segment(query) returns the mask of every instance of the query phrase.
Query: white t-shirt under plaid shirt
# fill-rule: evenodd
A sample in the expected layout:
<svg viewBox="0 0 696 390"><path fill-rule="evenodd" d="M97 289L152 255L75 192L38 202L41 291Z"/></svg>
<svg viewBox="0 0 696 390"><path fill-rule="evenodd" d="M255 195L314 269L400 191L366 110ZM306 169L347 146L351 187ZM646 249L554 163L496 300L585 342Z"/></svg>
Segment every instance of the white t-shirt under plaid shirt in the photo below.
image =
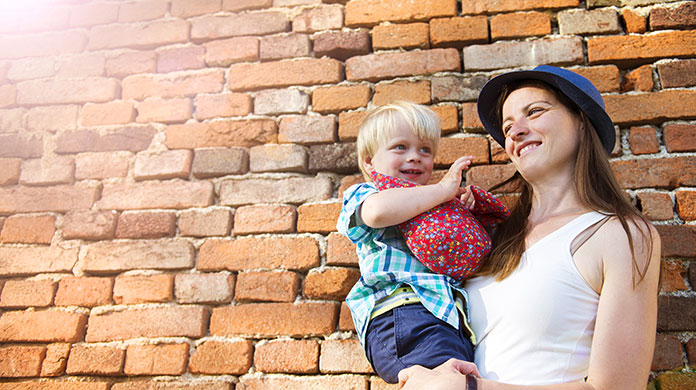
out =
<svg viewBox="0 0 696 390"><path fill-rule="evenodd" d="M370 316L376 302L392 293L402 284L410 285L425 308L438 318L450 324L455 328L459 328L459 315L452 292L452 287L466 296L464 290L460 288L455 280L447 276L434 273L428 269L417 260L408 248L398 227L372 228L364 224L359 218L358 211L365 199L378 191L372 183L362 183L352 186L344 192L342 209L337 224L337 230L356 244L361 277L347 296L346 301L351 311L358 335L363 346L365 345L365 335Z"/></svg>

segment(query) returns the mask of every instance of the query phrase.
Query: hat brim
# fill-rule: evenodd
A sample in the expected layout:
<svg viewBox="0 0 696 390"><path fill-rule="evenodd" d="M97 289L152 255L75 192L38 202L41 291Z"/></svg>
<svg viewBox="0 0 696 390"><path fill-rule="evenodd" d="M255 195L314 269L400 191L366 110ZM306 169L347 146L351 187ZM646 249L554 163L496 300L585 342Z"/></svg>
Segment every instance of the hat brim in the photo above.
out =
<svg viewBox="0 0 696 390"><path fill-rule="evenodd" d="M565 79L553 73L536 70L525 70L506 73L489 80L482 88L477 103L477 109L479 117L485 129L501 146L505 146L505 137L497 123L495 110L496 102L502 88L509 83L520 80L540 80L556 88L578 106L590 120L594 127L606 152L610 154L614 147L616 140L614 125L611 119L603 107L583 91Z"/></svg>

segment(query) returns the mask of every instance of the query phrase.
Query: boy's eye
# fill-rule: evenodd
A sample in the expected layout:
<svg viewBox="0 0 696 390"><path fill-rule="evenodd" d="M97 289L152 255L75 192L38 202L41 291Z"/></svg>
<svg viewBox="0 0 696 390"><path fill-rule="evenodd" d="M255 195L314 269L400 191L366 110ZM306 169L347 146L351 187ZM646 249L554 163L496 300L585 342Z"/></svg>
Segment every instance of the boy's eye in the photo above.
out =
<svg viewBox="0 0 696 390"><path fill-rule="evenodd" d="M400 150L404 150L406 149L404 145L396 145L395 144L394 149Z"/></svg>
<svg viewBox="0 0 696 390"><path fill-rule="evenodd" d="M421 153L430 154L431 152L431 148L427 147L423 147L419 150L421 150Z"/></svg>

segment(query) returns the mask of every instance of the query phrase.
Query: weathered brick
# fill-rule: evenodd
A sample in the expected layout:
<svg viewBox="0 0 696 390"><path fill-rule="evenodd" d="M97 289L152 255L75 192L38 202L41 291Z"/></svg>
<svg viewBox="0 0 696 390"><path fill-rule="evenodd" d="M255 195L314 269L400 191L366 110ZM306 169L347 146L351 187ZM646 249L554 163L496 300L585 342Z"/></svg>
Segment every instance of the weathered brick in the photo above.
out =
<svg viewBox="0 0 696 390"><path fill-rule="evenodd" d="M222 91L224 83L224 72L220 69L206 69L197 71L181 72L175 72L164 74L157 74L153 75L145 74L140 74L128 76L122 80L122 99L128 99L142 100L148 97L157 97L166 98L187 96L194 95L201 93L216 93Z"/></svg>
<svg viewBox="0 0 696 390"><path fill-rule="evenodd" d="M50 280L9 280L4 284L0 298L0 307L7 308L43 307L52 306L56 289L56 283Z"/></svg>
<svg viewBox="0 0 696 390"><path fill-rule="evenodd" d="M310 336L330 334L335 330L338 316L338 303L331 303L306 302L297 304L291 303L258 303L214 308L210 322L210 334L217 336L257 335L258 337L297 336Z"/></svg>
<svg viewBox="0 0 696 390"><path fill-rule="evenodd" d="M276 7L291 7L303 5L317 5L322 3L322 0L273 0L273 6Z"/></svg>
<svg viewBox="0 0 696 390"><path fill-rule="evenodd" d="M689 367L693 367L692 368L696 366L696 338L691 338L686 344L686 348L687 356L689 364Z"/></svg>
<svg viewBox="0 0 696 390"><path fill-rule="evenodd" d="M277 136L276 124L274 120L266 119L251 119L247 120L229 120L201 123L192 123L169 126L166 131L166 146L170 149L191 149L205 147L214 147L218 146L229 147L235 146L246 147L273 142Z"/></svg>
<svg viewBox="0 0 696 390"><path fill-rule="evenodd" d="M22 81L17 84L17 104L26 105L41 105L94 102L106 102L120 98L121 87L118 79L99 77L84 77L86 78L44 79Z"/></svg>
<svg viewBox="0 0 696 390"><path fill-rule="evenodd" d="M678 261L662 261L660 276L660 292L672 292L689 290L685 282L686 270L684 266Z"/></svg>
<svg viewBox="0 0 696 390"><path fill-rule="evenodd" d="M342 331L355 331L355 328L350 310L345 302L342 302L341 305L340 312L338 329Z"/></svg>
<svg viewBox="0 0 696 390"><path fill-rule="evenodd" d="M331 116L285 116L281 118L278 131L278 141L282 143L293 143L310 145L320 143L331 143L335 141L336 125L335 117Z"/></svg>
<svg viewBox="0 0 696 390"><path fill-rule="evenodd" d="M193 175L198 178L204 178L231 175L245 174L248 170L248 153L245 149L233 147L231 148L220 148L198 149L195 152L192 167Z"/></svg>
<svg viewBox="0 0 696 390"><path fill-rule="evenodd" d="M180 236L204 237L211 236L229 236L232 225L232 213L230 209L226 208L220 208L216 207L214 208L196 209L183 211L178 218L178 225Z"/></svg>
<svg viewBox="0 0 696 390"><path fill-rule="evenodd" d="M627 33L637 33L641 34L647 32L647 18L634 10L630 8L624 8L620 11L625 24Z"/></svg>
<svg viewBox="0 0 696 390"><path fill-rule="evenodd" d="M206 48L205 61L208 66L228 66L236 62L255 61L259 59L259 47L260 45L258 37L234 37L236 38L223 39L207 42L202 45Z"/></svg>
<svg viewBox="0 0 696 390"><path fill-rule="evenodd" d="M97 203L98 209L113 209L117 210L158 208L173 209L183 209L193 207L205 207L211 205L214 197L213 185L209 182L189 182L176 180L163 182L123 183L105 184L102 191L102 197Z"/></svg>
<svg viewBox="0 0 696 390"><path fill-rule="evenodd" d="M677 158L631 160L613 161L611 165L621 186L627 188L663 187L672 188L682 185L693 185L696 181L696 159L689 157L675 157Z"/></svg>
<svg viewBox="0 0 696 390"><path fill-rule="evenodd" d="M136 122L141 123L157 122L164 123L181 123L191 118L193 109L191 98L176 98L164 99L156 97L152 97L137 103L135 107L138 113L136 118Z"/></svg>
<svg viewBox="0 0 696 390"><path fill-rule="evenodd" d="M293 302L297 296L301 282L298 274L290 271L273 271L269 272L255 271L249 272L239 272L237 282L235 289L235 299L238 301L259 301L282 302Z"/></svg>
<svg viewBox="0 0 696 390"><path fill-rule="evenodd" d="M105 66L106 76L113 77L122 78L129 75L141 73L156 73L156 53L149 51L126 51L106 59Z"/></svg>
<svg viewBox="0 0 696 390"><path fill-rule="evenodd" d="M193 154L191 150L168 150L157 154L147 153L140 153L136 155L134 170L134 176L136 180L163 179L180 178L185 179L189 177L191 170L191 163Z"/></svg>
<svg viewBox="0 0 696 390"><path fill-rule="evenodd" d="M321 352L319 365L322 373L329 373L333 374L340 373L366 373L364 374L374 373L370 364L366 358L363 349L358 340L323 340L321 346Z"/></svg>
<svg viewBox="0 0 696 390"><path fill-rule="evenodd" d="M658 331L689 331L696 328L694 321L696 318L696 303L693 297L669 296L661 296L658 297L658 316L657 327Z"/></svg>
<svg viewBox="0 0 696 390"><path fill-rule="evenodd" d="M356 246L346 237L336 232L333 232L328 235L327 241L326 264L329 265L333 265L342 266L340 265L354 266L358 266L358 260L356 252Z"/></svg>
<svg viewBox="0 0 696 390"><path fill-rule="evenodd" d="M696 27L696 5L688 2L679 4L674 7L654 7L650 9L649 19L651 30L670 29L682 29Z"/></svg>
<svg viewBox="0 0 696 390"><path fill-rule="evenodd" d="M129 345L126 351L126 357L123 371L127 375L181 375L185 373L188 359L189 344L185 343L178 344L136 345Z"/></svg>
<svg viewBox="0 0 696 390"><path fill-rule="evenodd" d="M0 341L5 342L77 342L83 339L87 322L87 316L83 314L54 310L48 311L10 311L3 313L0 319Z"/></svg>
<svg viewBox="0 0 696 390"><path fill-rule="evenodd" d="M486 16L467 16L465 17L459 17L432 19L429 23L429 31L430 43L432 47L456 47L460 48L467 45L478 43L488 43L488 21Z"/></svg>
<svg viewBox="0 0 696 390"><path fill-rule="evenodd" d="M337 30L343 28L343 6L336 4L329 5L322 5L308 9L303 12L292 21L292 29L294 32L311 33L327 30Z"/></svg>
<svg viewBox="0 0 696 390"><path fill-rule="evenodd" d="M692 136L696 133L696 126L685 124L672 124L665 127L663 131L663 138L667 151L672 152L687 152L696 150L696 137Z"/></svg>
<svg viewBox="0 0 696 390"><path fill-rule="evenodd" d="M587 44L588 59L590 64L611 63L628 65L649 62L656 59L674 57L693 56L696 49L696 29L687 31L670 31L647 35L623 35L589 38Z"/></svg>
<svg viewBox="0 0 696 390"><path fill-rule="evenodd" d="M80 124L83 126L96 126L116 124L125 124L131 122L135 119L135 111L134 104L131 102L117 100L105 103L86 103L80 111Z"/></svg>
<svg viewBox="0 0 696 390"><path fill-rule="evenodd" d="M696 85L696 60L680 60L661 64L657 64L657 71L663 88L686 87L690 87Z"/></svg>
<svg viewBox="0 0 696 390"><path fill-rule="evenodd" d="M234 295L235 275L226 273L204 274L177 274L175 278L175 294L177 303L209 303L214 304L229 303Z"/></svg>
<svg viewBox="0 0 696 390"><path fill-rule="evenodd" d="M531 36L542 36L551 34L551 26L549 14L533 11L531 12L526 12L499 14L494 16L490 19L490 31L492 40L516 38L521 38Z"/></svg>
<svg viewBox="0 0 696 390"><path fill-rule="evenodd" d="M296 85L313 85L338 83L343 81L343 65L335 59L328 58L310 59L286 60L272 62L247 64L233 64L229 69L228 83L231 91L255 90L274 87L284 87Z"/></svg>
<svg viewBox="0 0 696 390"><path fill-rule="evenodd" d="M472 164L487 164L489 160L489 144L487 138L477 137L458 138L442 138L440 141L440 147L434 162L438 166L442 167L451 165L456 159L467 154L473 156L472 160Z"/></svg>
<svg viewBox="0 0 696 390"><path fill-rule="evenodd" d="M32 275L42 273L48 273L71 272L74 265L77 261L78 250L75 248L65 249L57 246L51 247L42 246L44 247L0 247L0 276L11 276Z"/></svg>
<svg viewBox="0 0 696 390"><path fill-rule="evenodd" d="M103 76L105 72L105 56L100 53L80 53L61 58L57 62L57 72L56 77L60 77L75 78L91 76Z"/></svg>
<svg viewBox="0 0 696 390"><path fill-rule="evenodd" d="M254 355L254 365L257 371L272 373L318 374L319 352L319 345L317 341L313 340L275 340L264 343L259 343L256 347Z"/></svg>
<svg viewBox="0 0 696 390"><path fill-rule="evenodd" d="M119 15L118 22L129 22L142 21L156 19L163 17L169 8L169 0L148 0L146 1L130 1L120 4L119 9Z"/></svg>
<svg viewBox="0 0 696 390"><path fill-rule="evenodd" d="M440 105L438 106L431 106L430 108L440 117L441 121L441 133L446 134L456 132L460 131L459 130L458 110L456 106L450 105Z"/></svg>
<svg viewBox="0 0 696 390"><path fill-rule="evenodd" d="M136 48L150 48L177 43L183 43L187 41L189 37L189 22L179 19L166 20L143 23L113 24L97 26L90 29L89 36L88 50L110 49L123 47Z"/></svg>
<svg viewBox="0 0 696 390"><path fill-rule="evenodd" d="M167 48L157 51L157 73L163 73L193 69L199 69L205 67L205 47L201 46L187 46L185 47L181 47Z"/></svg>
<svg viewBox="0 0 696 390"><path fill-rule="evenodd" d="M358 111L356 112L341 112L339 115L339 127L338 132L339 140L344 141L356 141L359 130L359 126L367 115L369 111Z"/></svg>
<svg viewBox="0 0 696 390"><path fill-rule="evenodd" d="M63 219L62 229L63 233L63 238L68 239L102 240L106 239L110 239L114 237L118 216L116 212L112 211L73 210L72 210L66 213Z"/></svg>
<svg viewBox="0 0 696 390"><path fill-rule="evenodd" d="M261 115L298 114L302 114L306 113L309 102L309 96L301 91L294 89L281 89L279 90L268 90L259 92L254 99L254 113Z"/></svg>
<svg viewBox="0 0 696 390"><path fill-rule="evenodd" d="M654 354L651 366L651 371L659 371L675 369L683 367L682 358L681 342L677 337L673 335L657 334Z"/></svg>
<svg viewBox="0 0 696 390"><path fill-rule="evenodd" d="M345 144L336 144L316 145L310 146L309 153L309 168L310 172L326 171L330 171L342 173L352 173L358 171L357 160L357 151L353 143L347 143Z"/></svg>
<svg viewBox="0 0 696 390"><path fill-rule="evenodd" d="M165 274L156 274L152 275L120 275L115 278L113 289L113 299L116 304L134 304L150 302L171 302L173 299L173 291L174 279L173 275Z"/></svg>
<svg viewBox="0 0 696 390"><path fill-rule="evenodd" d="M82 268L85 272L102 273L114 273L138 269L153 269L166 270L191 268L194 263L194 248L190 242L181 240L162 240L158 241L122 241L111 242L105 241L92 244L84 248L84 259L82 259Z"/></svg>
<svg viewBox="0 0 696 390"><path fill-rule="evenodd" d="M67 157L52 157L50 158L25 160L22 164L19 180L20 184L29 185L47 185L68 184L73 183L75 166L74 159Z"/></svg>
<svg viewBox="0 0 696 390"><path fill-rule="evenodd" d="M246 390L266 390L279 389L294 390L315 389L360 390L368 390L368 380L366 376L354 375L328 375L326 376L277 376L255 377L246 377L241 379L239 386Z"/></svg>
<svg viewBox="0 0 696 390"><path fill-rule="evenodd" d="M353 56L363 55L367 54L371 51L370 42L370 36L368 31L328 31L315 34L314 36L313 49L316 57L321 57L326 56L343 61Z"/></svg>
<svg viewBox="0 0 696 390"><path fill-rule="evenodd" d="M672 390L688 390L696 386L696 374L687 372L665 372L658 375L656 379L657 385L659 389Z"/></svg>
<svg viewBox="0 0 696 390"><path fill-rule="evenodd" d="M55 296L55 306L74 306L91 307L105 305L112 303L111 294L114 282L112 278L92 277L80 277L69 276L61 278L58 284L58 289Z"/></svg>
<svg viewBox="0 0 696 390"><path fill-rule="evenodd" d="M11 62L7 62L5 70L7 79L14 82L32 79L51 77L56 74L56 60L53 58L40 57L38 58L33 58L19 59Z"/></svg>
<svg viewBox="0 0 696 390"><path fill-rule="evenodd" d="M498 164L494 165L484 165L471 167L466 174L466 183L469 185L475 185L480 187L485 190L489 190L492 186L502 182L507 179L513 176L516 170L512 164ZM499 189L495 192L509 192L510 186L505 186Z"/></svg>
<svg viewBox="0 0 696 390"><path fill-rule="evenodd" d="M150 144L156 132L155 128L149 125L131 125L108 130L103 132L98 132L94 130L79 130L59 133L56 140L56 152L61 154L65 153L98 152L119 151L123 150L126 151L137 152L146 149Z"/></svg>
<svg viewBox="0 0 696 390"><path fill-rule="evenodd" d="M338 192L338 196L340 199L343 195L344 191L354 184L365 182L365 177L361 174L352 175L343 177L340 182Z"/></svg>
<svg viewBox="0 0 696 390"><path fill-rule="evenodd" d="M373 54L354 57L346 60L346 79L351 80L359 80L376 81L384 79L399 77L408 77L416 75L425 75L445 71L460 71L460 59L458 51L452 47L448 49L435 49L419 51L399 53Z"/></svg>
<svg viewBox="0 0 696 390"><path fill-rule="evenodd" d="M109 390L112 383L95 381L91 382L63 381L43 381L39 382L33 381L27 381L23 382L4 383L2 388L9 390Z"/></svg>
<svg viewBox="0 0 696 390"><path fill-rule="evenodd" d="M222 6L223 10L232 12L236 12L244 10L252 10L257 9L268 8L273 5L273 0L223 0L223 4Z"/></svg>
<svg viewBox="0 0 696 390"><path fill-rule="evenodd" d="M70 375L118 375L122 373L125 354L125 350L121 348L108 346L95 346L75 345L71 350L67 362L66 373Z"/></svg>
<svg viewBox="0 0 696 390"><path fill-rule="evenodd" d="M129 152L100 152L96 153L81 153L75 156L75 180L94 179L103 179L117 177L126 177L129 167L129 162L133 155Z"/></svg>
<svg viewBox="0 0 696 390"><path fill-rule="evenodd" d="M375 92L372 100L374 105L381 106L401 100L406 100L421 104L430 104L431 98L431 82L426 80L412 81L399 80L401 81L379 83L375 87Z"/></svg>
<svg viewBox="0 0 696 390"><path fill-rule="evenodd" d="M41 372L41 366L46 354L46 346L5 346L0 348L0 377L6 378L27 377L33 377L38 376Z"/></svg>
<svg viewBox="0 0 696 390"><path fill-rule="evenodd" d="M0 85L0 107L10 107L15 105L16 101L17 87L14 85Z"/></svg>
<svg viewBox="0 0 696 390"><path fill-rule="evenodd" d="M559 25L560 34L565 35L574 35L605 34L618 33L620 29L617 12L611 9L583 10L579 8L574 10L566 10L559 12L557 16Z"/></svg>
<svg viewBox="0 0 696 390"><path fill-rule="evenodd" d="M106 24L115 22L118 18L119 7L117 3L110 3L98 2L94 3L90 2L72 8L70 14L70 26L77 27L83 27L101 24Z"/></svg>
<svg viewBox="0 0 696 390"><path fill-rule="evenodd" d="M14 146L22 146L26 149L28 146L31 150L4 150L0 150L0 155L5 156L16 153L26 154L28 151L35 156L40 156L44 145L40 141L40 137L22 137L15 134L11 134L0 137L4 145L13 146L7 144L14 144ZM16 133L21 129L26 128L26 114L28 110L24 108L16 108L12 109L0 109L0 130L4 133Z"/></svg>
<svg viewBox="0 0 696 390"><path fill-rule="evenodd" d="M683 257L691 257L696 256L696 228L690 225L658 225L657 228L662 241L662 257L669 257L676 256Z"/></svg>
<svg viewBox="0 0 696 390"><path fill-rule="evenodd" d="M281 12L275 11L261 11L259 12L253 12L237 14L219 15L208 15L191 19L191 30L190 34L191 38L194 42L205 41L222 38L241 36L260 36L289 31L291 27L286 15Z"/></svg>
<svg viewBox="0 0 696 390"><path fill-rule="evenodd" d="M272 238L244 237L234 240L222 240L216 239L208 240L200 247L199 252L197 268L202 271L214 271L225 270L235 271L261 269L287 269L304 271L319 265L319 249L317 241L311 237Z"/></svg>
<svg viewBox="0 0 696 390"><path fill-rule="evenodd" d="M68 355L72 345L68 343L54 343L48 345L46 351L46 355L41 365L41 377L56 377L64 374L67 365Z"/></svg>
<svg viewBox="0 0 696 390"><path fill-rule="evenodd" d="M305 173L307 169L308 153L306 148L300 145L292 144L267 144L250 148L249 153L249 166L251 172L294 172Z"/></svg>
<svg viewBox="0 0 696 390"><path fill-rule="evenodd" d="M619 125L643 122L660 122L671 119L689 118L694 116L693 107L696 107L696 91L686 90L668 90L664 91L639 94L607 95L603 97L606 105L606 109L615 124Z"/></svg>
<svg viewBox="0 0 696 390"><path fill-rule="evenodd" d="M48 244L50 244L55 233L56 229L55 223L57 217L50 215L28 216L19 214L8 217L5 221L4 226L0 235L0 241L4 243Z"/></svg>
<svg viewBox="0 0 696 390"><path fill-rule="evenodd" d="M433 102L450 101L476 101L479 91L488 80L486 76L479 75L473 76L462 76L448 75L435 77L431 78L431 93Z"/></svg>
<svg viewBox="0 0 696 390"><path fill-rule="evenodd" d="M308 35L304 34L282 34L270 36L261 37L259 45L259 55L261 60L278 60L286 58L303 57L309 56L311 52L311 43Z"/></svg>
<svg viewBox="0 0 696 390"><path fill-rule="evenodd" d="M76 185L74 186L55 186L43 188L21 187L16 187L4 189L0 189L0 214L7 214L27 212L36 212L51 211L64 212L77 209L88 209L93 205L97 198L97 187L92 185Z"/></svg>
<svg viewBox="0 0 696 390"><path fill-rule="evenodd" d="M298 207L297 212L297 231L301 233L304 232L313 232L326 234L336 230L336 222L341 209L341 202L334 202L332 203L304 204Z"/></svg>
<svg viewBox="0 0 696 390"><path fill-rule="evenodd" d="M506 153L503 147L496 142L492 141L488 143L490 144L491 163L506 163L510 162L510 158Z"/></svg>
<svg viewBox="0 0 696 390"><path fill-rule="evenodd" d="M373 28L372 37L372 44L375 50L380 50L401 48L406 49L426 49L430 48L430 40L429 33L430 27L428 23L410 23L406 24L394 24L378 25Z"/></svg>
<svg viewBox="0 0 696 390"><path fill-rule="evenodd" d="M696 220L696 191L677 191L675 194L677 209L678 214L681 219L687 221L691 221Z"/></svg>
<svg viewBox="0 0 696 390"><path fill-rule="evenodd" d="M20 171L20 168L22 160L17 158L0 158L0 166L4 167L0 172L0 186L10 185L18 183Z"/></svg>
<svg viewBox="0 0 696 390"><path fill-rule="evenodd" d="M296 211L293 206L281 205L251 205L239 207L235 212L234 234L239 235L265 233L290 233L295 231Z"/></svg>
<svg viewBox="0 0 696 390"><path fill-rule="evenodd" d="M498 13L515 11L549 9L557 9L571 7L576 7L580 4L578 0L528 0L523 2L490 0L473 0L463 3L461 13L464 14Z"/></svg>
<svg viewBox="0 0 696 390"><path fill-rule="evenodd" d="M14 59L19 58L48 56L82 52L87 44L88 38L83 31L77 30L70 30L70 31L33 34L14 35L4 34L0 41L0 58Z"/></svg>
<svg viewBox="0 0 696 390"><path fill-rule="evenodd" d="M304 296L310 299L337 300L340 301L344 300L350 290L360 277L360 270L349 268L327 268L317 272L310 272L305 279L303 289Z"/></svg>
<svg viewBox="0 0 696 390"><path fill-rule="evenodd" d="M248 115L252 109L252 101L250 95L242 93L224 93L220 94L200 94L195 97L194 102L196 109L196 119L201 120L221 117L244 116Z"/></svg>
<svg viewBox="0 0 696 390"><path fill-rule="evenodd" d="M43 153L43 142L41 136L29 136L13 134L0 135L0 142L4 147L0 151L0 157L19 157L23 158L40 157Z"/></svg>
<svg viewBox="0 0 696 390"><path fill-rule="evenodd" d="M373 26L385 21L394 22L402 22L423 21L438 17L457 16L457 4L456 0L436 0L425 2L404 2L396 0L354 0L347 3L345 9L345 25L350 27L367 26Z"/></svg>
<svg viewBox="0 0 696 390"><path fill-rule="evenodd" d="M639 91L649 91L653 89L654 85L652 73L652 69L650 65L643 65L625 75L621 83L621 91L625 92L634 90Z"/></svg>
<svg viewBox="0 0 696 390"><path fill-rule="evenodd" d="M654 128L650 127L631 127L629 134L629 141L632 153L634 154L644 154L657 153L659 150L659 145Z"/></svg>
<svg viewBox="0 0 696 390"><path fill-rule="evenodd" d="M222 4L221 0L200 0L195 2L191 2L187 0L172 0L170 11L173 17L186 18L207 14L214 14L222 9Z"/></svg>
<svg viewBox="0 0 696 390"><path fill-rule="evenodd" d="M230 206L238 206L256 203L283 203L298 204L329 199L332 192L332 184L330 179L326 177L307 178L303 177L294 177L278 180L266 179L226 180L220 183L220 204Z"/></svg>
<svg viewBox="0 0 696 390"><path fill-rule="evenodd" d="M251 340L226 341L215 341L211 340L198 345L189 362L189 372L196 374L219 374L241 375L247 373L251 366L253 350Z"/></svg>
<svg viewBox="0 0 696 390"><path fill-rule="evenodd" d="M581 37L568 37L564 38L544 39L539 40L519 42L498 42L488 45L474 45L463 48L464 70L487 70L525 66L530 67L545 64L581 64L584 58L582 41Z"/></svg>
<svg viewBox="0 0 696 390"><path fill-rule="evenodd" d="M674 215L672 200L668 193L646 192L637 193L637 197L643 214L651 220L667 220L672 219Z"/></svg>
<svg viewBox="0 0 696 390"><path fill-rule="evenodd" d="M370 87L363 84L355 84L357 85L336 86L322 87L315 89L312 93L312 110L321 113L335 113L367 106L369 102L371 95ZM283 128L283 122L281 118L281 131Z"/></svg>
<svg viewBox="0 0 696 390"><path fill-rule="evenodd" d="M105 313L91 314L89 320L88 330L85 340L89 342L103 342L117 340L123 340L141 337L183 337L200 338L206 334L208 318L208 310L201 306L189 305L185 306L165 306L141 309L130 309Z"/></svg>

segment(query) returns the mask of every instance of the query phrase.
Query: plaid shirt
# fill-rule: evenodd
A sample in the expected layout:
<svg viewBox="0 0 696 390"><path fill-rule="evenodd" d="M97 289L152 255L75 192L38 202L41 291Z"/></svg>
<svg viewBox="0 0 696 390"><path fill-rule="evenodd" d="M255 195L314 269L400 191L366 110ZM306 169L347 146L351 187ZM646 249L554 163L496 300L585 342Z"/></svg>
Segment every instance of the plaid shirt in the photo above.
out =
<svg viewBox="0 0 696 390"><path fill-rule="evenodd" d="M373 183L359 183L346 190L343 197L343 205L337 224L338 232L349 238L357 247L361 277L347 296L346 301L351 311L358 335L363 346L368 323L376 302L390 294L402 284L410 285L419 298L424 307L430 311L433 315L459 329L459 317L452 291L452 287L466 296L465 291L459 287L455 280L447 276L433 273L418 261L409 250L397 226L375 229L364 224L358 217L358 210L366 198L378 191Z"/></svg>

